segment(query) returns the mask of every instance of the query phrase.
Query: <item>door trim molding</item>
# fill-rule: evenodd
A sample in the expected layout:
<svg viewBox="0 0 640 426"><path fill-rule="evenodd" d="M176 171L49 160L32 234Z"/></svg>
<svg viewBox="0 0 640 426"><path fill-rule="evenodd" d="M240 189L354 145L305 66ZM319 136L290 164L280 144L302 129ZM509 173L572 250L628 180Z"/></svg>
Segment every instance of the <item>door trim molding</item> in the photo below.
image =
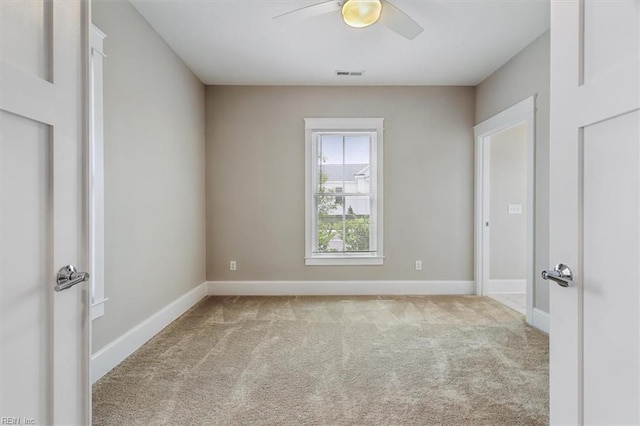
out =
<svg viewBox="0 0 640 426"><path fill-rule="evenodd" d="M533 312L535 273L534 269L535 219L535 109L536 95L533 95L488 119L474 127L475 155L475 166L476 170L475 183L475 261L474 276L476 284L476 295L486 295L489 289L483 284L488 281L490 250L488 238L485 233L483 214L487 206L489 193L489 179L487 167L489 158L485 150L486 142L490 136L513 127L523 124L527 124L527 226L526 251L527 255L526 268L526 319L528 324L533 324Z"/></svg>

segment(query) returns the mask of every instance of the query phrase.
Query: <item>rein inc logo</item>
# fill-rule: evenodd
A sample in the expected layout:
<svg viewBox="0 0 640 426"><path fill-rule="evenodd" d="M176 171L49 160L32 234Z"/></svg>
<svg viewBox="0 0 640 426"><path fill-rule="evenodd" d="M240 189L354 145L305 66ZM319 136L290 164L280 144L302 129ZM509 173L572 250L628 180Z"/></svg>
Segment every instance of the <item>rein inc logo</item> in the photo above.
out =
<svg viewBox="0 0 640 426"><path fill-rule="evenodd" d="M4 417L0 417L0 425L35 425L37 424L35 420L36 419L25 417L6 417L2 416Z"/></svg>

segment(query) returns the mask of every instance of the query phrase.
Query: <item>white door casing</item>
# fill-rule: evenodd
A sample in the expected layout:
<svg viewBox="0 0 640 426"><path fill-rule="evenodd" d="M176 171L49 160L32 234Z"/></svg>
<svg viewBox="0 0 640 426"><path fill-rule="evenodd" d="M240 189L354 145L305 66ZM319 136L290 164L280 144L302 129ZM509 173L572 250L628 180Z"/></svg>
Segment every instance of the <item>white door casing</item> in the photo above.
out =
<svg viewBox="0 0 640 426"><path fill-rule="evenodd" d="M496 134L519 125L526 125L527 139L526 143L527 155L527 194L526 289L526 322L534 325L534 291L535 281L534 277L535 221L535 108L536 96L533 95L508 108L474 127L476 177L475 182L475 266L476 295L485 295L490 294L488 290L490 278L490 235L491 225L487 226L490 209L490 137Z"/></svg>
<svg viewBox="0 0 640 426"><path fill-rule="evenodd" d="M550 416L552 424L640 424L640 418L640 213L640 68L638 64L640 44L640 1L586 1L552 1L551 18L550 241L550 266L563 262L574 271L574 285L565 289L550 281Z"/></svg>
<svg viewBox="0 0 640 426"><path fill-rule="evenodd" d="M90 106L90 122L91 140L88 148L90 169L88 186L89 222L89 247L88 251L91 274L92 294L91 317L92 321L104 315L105 309L105 303L109 300L105 297L104 280L104 151L103 100L104 96L103 83L103 63L106 57L103 46L106 35L92 24L90 34Z"/></svg>
<svg viewBox="0 0 640 426"><path fill-rule="evenodd" d="M0 214L1 247L0 252L0 416L7 422L18 424L50 424L73 425L90 423L89 378L89 286L82 284L61 292L54 292L55 276L60 267L70 264L86 268L85 152L88 130L85 125L88 43L89 2L77 0L50 0L4 1L0 2Z"/></svg>

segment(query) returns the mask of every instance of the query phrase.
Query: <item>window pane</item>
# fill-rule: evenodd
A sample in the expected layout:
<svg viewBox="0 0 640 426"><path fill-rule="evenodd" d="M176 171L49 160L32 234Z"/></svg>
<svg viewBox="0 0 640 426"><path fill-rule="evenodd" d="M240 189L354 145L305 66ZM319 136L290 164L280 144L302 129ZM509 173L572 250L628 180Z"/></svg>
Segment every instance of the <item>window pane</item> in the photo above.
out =
<svg viewBox="0 0 640 426"><path fill-rule="evenodd" d="M351 135L345 137L345 179L344 188L347 193L370 193L370 135L366 135Z"/></svg>
<svg viewBox="0 0 640 426"><path fill-rule="evenodd" d="M343 137L340 135L335 135L319 134L317 150L317 166L318 174L317 178L318 186L318 192L333 192L336 186L343 187L343 174L344 162Z"/></svg>
<svg viewBox="0 0 640 426"><path fill-rule="evenodd" d="M316 245L315 250L318 252L335 252L344 250L344 210L343 205L336 203L336 196L316 195Z"/></svg>
<svg viewBox="0 0 640 426"><path fill-rule="evenodd" d="M344 196L340 197L316 194L316 238L315 251L320 253L341 252L368 252L374 250L371 241L371 233L370 206L371 200L369 196Z"/></svg>
<svg viewBox="0 0 640 426"><path fill-rule="evenodd" d="M324 193L370 193L370 158L371 134L348 135L320 134L318 138L317 167L317 192Z"/></svg>
<svg viewBox="0 0 640 426"><path fill-rule="evenodd" d="M346 196L344 202L344 207L346 215L350 215L361 216L365 215L368 216L370 215L371 204L369 196Z"/></svg>
<svg viewBox="0 0 640 426"><path fill-rule="evenodd" d="M343 139L343 135L325 134L320 134L318 146L319 157L321 158L323 164L344 164Z"/></svg>
<svg viewBox="0 0 640 426"><path fill-rule="evenodd" d="M366 196L347 196L345 199L345 245L345 252L366 252L372 250L370 238L371 233L370 230L371 225L370 218L370 197Z"/></svg>
<svg viewBox="0 0 640 426"><path fill-rule="evenodd" d="M370 164L370 134L364 134L362 135L349 135L345 137L345 146L344 159L345 164L361 164L366 165Z"/></svg>

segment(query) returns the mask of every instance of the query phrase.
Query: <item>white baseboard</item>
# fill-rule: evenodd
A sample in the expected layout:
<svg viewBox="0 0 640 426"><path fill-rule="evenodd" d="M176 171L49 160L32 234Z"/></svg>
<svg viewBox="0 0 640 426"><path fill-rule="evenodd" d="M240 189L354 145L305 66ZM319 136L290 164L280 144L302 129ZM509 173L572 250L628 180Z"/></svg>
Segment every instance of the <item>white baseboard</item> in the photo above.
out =
<svg viewBox="0 0 640 426"><path fill-rule="evenodd" d="M207 295L208 283L203 283L177 299L131 329L92 355L91 364L91 379L93 384L134 352L150 339Z"/></svg>
<svg viewBox="0 0 640 426"><path fill-rule="evenodd" d="M487 295L496 294L524 293L526 292L526 279L490 279L488 283L488 288L486 292Z"/></svg>
<svg viewBox="0 0 640 426"><path fill-rule="evenodd" d="M475 294L475 281L410 281L406 280L394 281L377 281L372 281L212 281L208 282L208 295L248 295L263 296L276 295L280 296L287 295L464 295Z"/></svg>
<svg viewBox="0 0 640 426"><path fill-rule="evenodd" d="M549 324L550 318L549 313L543 311L537 308L533 308L532 323L533 326L543 331L549 335Z"/></svg>
<svg viewBox="0 0 640 426"><path fill-rule="evenodd" d="M91 379L93 384L138 349L150 339L207 295L338 295L466 295L475 294L475 281L211 281L202 284L182 296L125 333L92 355L91 364Z"/></svg>

